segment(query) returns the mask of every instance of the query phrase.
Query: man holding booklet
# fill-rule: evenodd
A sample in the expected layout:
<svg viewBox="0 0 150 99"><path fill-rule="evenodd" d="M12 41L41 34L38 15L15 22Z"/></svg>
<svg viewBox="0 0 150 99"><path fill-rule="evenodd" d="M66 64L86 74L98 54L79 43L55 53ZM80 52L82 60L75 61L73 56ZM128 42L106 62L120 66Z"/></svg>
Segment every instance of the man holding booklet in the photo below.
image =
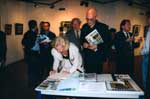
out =
<svg viewBox="0 0 150 99"><path fill-rule="evenodd" d="M83 47L83 55L85 68L85 72L90 73L101 73L102 71L102 63L106 58L107 55L106 54L108 50L107 49L109 44L110 38L108 31L108 26L104 24L99 22L97 19L97 13L96 9L92 8L88 9L88 10L86 14L86 19L87 23L84 24L81 30L81 43Z"/></svg>

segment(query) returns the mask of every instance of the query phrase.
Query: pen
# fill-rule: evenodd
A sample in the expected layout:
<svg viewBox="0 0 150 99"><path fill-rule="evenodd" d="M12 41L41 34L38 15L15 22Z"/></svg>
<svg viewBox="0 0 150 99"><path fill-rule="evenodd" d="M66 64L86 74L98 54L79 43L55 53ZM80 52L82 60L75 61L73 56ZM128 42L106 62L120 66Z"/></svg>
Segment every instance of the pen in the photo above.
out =
<svg viewBox="0 0 150 99"><path fill-rule="evenodd" d="M60 89L60 91L72 91L76 89L74 88L67 88L63 89Z"/></svg>

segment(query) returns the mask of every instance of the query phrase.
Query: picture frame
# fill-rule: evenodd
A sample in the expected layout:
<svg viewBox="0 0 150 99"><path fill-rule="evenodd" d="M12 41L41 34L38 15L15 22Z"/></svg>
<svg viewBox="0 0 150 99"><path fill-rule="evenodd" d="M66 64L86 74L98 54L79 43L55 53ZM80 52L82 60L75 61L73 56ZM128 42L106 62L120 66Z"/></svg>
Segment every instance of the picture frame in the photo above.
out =
<svg viewBox="0 0 150 99"><path fill-rule="evenodd" d="M132 32L134 36L138 36L140 32L141 25L139 25L135 24L134 26L133 24Z"/></svg>
<svg viewBox="0 0 150 99"><path fill-rule="evenodd" d="M12 24L5 24L5 28L4 26L5 30L5 32L7 35L11 35L12 33Z"/></svg>
<svg viewBox="0 0 150 99"><path fill-rule="evenodd" d="M15 23L15 35L22 35L23 33L23 24L21 23Z"/></svg>
<svg viewBox="0 0 150 99"><path fill-rule="evenodd" d="M71 27L71 21L61 21L59 29L60 31L60 33L63 33L59 35L65 35L65 34Z"/></svg>

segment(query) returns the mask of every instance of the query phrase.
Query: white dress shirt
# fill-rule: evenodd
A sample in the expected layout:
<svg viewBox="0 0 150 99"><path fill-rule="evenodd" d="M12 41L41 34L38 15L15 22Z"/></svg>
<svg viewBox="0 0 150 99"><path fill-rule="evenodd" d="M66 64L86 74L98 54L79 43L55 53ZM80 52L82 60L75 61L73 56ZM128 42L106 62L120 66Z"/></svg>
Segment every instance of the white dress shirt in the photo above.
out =
<svg viewBox="0 0 150 99"><path fill-rule="evenodd" d="M141 52L142 55L148 54L149 53L150 43L150 27L149 27L146 37L144 44L144 46Z"/></svg>

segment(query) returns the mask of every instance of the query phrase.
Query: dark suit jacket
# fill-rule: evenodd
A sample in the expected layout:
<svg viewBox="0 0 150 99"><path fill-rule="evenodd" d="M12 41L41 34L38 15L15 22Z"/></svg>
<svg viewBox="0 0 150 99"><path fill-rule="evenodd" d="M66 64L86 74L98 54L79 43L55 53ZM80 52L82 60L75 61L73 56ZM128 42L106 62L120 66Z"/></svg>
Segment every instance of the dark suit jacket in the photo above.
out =
<svg viewBox="0 0 150 99"><path fill-rule="evenodd" d="M80 40L81 38L81 44L83 45L84 42L87 42L88 43L86 39L85 38L86 36L94 30L96 29L101 36L104 42L100 44L97 45L97 51L95 51L85 48L83 48L83 52L84 64L86 66L84 66L87 73L102 73L102 62L106 60L106 58L109 46L108 48L109 41L112 39L110 39L110 35L108 30L108 26L105 24L101 23L97 21L96 21L95 25L91 28L87 23L83 25L83 26L81 30L81 35Z"/></svg>
<svg viewBox="0 0 150 99"><path fill-rule="evenodd" d="M67 31L66 36L70 42L74 43L81 51L81 46L80 39L77 39L77 38L73 29L71 29Z"/></svg>
<svg viewBox="0 0 150 99"><path fill-rule="evenodd" d="M134 48L137 48L139 45L139 43L135 43L134 40L131 45L130 43L126 41L127 39L128 38L124 35L123 31L121 31L117 33L115 39L115 45L117 53L117 72L120 73L129 73L129 74L133 72L134 58ZM130 33L130 38L132 35L132 33Z"/></svg>
<svg viewBox="0 0 150 99"><path fill-rule="evenodd" d="M52 48L51 43L47 43L49 44L40 44L40 53L41 61L47 65L45 66L49 65L48 66L50 65L51 66L53 62L53 56L51 54L51 50ZM45 35L51 40L54 40L56 36L53 32L49 31L46 35L44 32L41 33L41 35Z"/></svg>
<svg viewBox="0 0 150 99"><path fill-rule="evenodd" d="M36 36L37 38L37 33L30 30L28 30L24 35L23 39L22 40L22 44L24 47L24 57L25 61L29 61L29 57L31 57L31 49L35 44Z"/></svg>
<svg viewBox="0 0 150 99"><path fill-rule="evenodd" d="M6 59L7 46L6 41L6 34L4 32L0 31L0 62L3 61L7 60Z"/></svg>

